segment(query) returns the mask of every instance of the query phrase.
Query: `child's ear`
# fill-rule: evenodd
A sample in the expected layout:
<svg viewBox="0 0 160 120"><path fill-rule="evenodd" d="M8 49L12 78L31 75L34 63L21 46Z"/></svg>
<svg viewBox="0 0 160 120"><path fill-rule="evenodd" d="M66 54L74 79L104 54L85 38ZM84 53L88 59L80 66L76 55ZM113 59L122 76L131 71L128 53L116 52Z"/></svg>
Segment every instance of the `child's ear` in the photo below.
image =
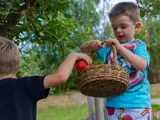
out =
<svg viewBox="0 0 160 120"><path fill-rule="evenodd" d="M139 22L136 22L135 27L136 30L141 29L139 28L143 25Z"/></svg>

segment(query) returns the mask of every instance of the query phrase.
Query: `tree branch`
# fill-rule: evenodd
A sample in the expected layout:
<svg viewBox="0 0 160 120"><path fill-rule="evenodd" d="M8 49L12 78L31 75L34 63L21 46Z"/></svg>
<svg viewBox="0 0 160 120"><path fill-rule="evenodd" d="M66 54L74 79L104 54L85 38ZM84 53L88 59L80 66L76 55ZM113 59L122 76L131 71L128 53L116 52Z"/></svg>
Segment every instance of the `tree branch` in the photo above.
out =
<svg viewBox="0 0 160 120"><path fill-rule="evenodd" d="M14 12L16 13L12 13L7 16L7 19L8 23L7 24L11 27L15 26L23 15L25 15L23 13L28 11L26 10L28 10L34 6L36 2L36 0L25 0L25 4L20 7L17 11Z"/></svg>
<svg viewBox="0 0 160 120"><path fill-rule="evenodd" d="M13 27L16 26L16 25L19 21L26 13L28 10L33 9L31 8L35 5L36 1L37 0L25 0L25 4L21 5L18 9L13 11L13 8L12 11L8 11L10 12L6 17L5 21L7 21L2 25L0 27L1 32L3 29L3 33L0 33L1 36L7 37L8 35L8 34Z"/></svg>

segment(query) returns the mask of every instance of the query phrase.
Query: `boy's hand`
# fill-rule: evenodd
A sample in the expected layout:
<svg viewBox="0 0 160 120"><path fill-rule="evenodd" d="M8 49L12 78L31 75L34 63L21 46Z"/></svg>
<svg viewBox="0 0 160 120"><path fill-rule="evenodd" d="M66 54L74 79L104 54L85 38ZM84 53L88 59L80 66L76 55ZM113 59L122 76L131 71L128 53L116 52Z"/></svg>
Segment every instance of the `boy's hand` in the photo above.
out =
<svg viewBox="0 0 160 120"><path fill-rule="evenodd" d="M121 46L118 40L113 38L110 38L106 41L102 43L105 44L109 47L112 47L112 45L116 45L115 46L118 51L121 47Z"/></svg>
<svg viewBox="0 0 160 120"><path fill-rule="evenodd" d="M85 60L90 66L92 63L92 59L87 55L83 53L72 53L74 54L78 57L77 58L76 60L80 60L82 59Z"/></svg>
<svg viewBox="0 0 160 120"><path fill-rule="evenodd" d="M82 44L80 48L82 52L87 53L95 52L100 49L104 47L104 46L100 40L89 40L89 41L83 44Z"/></svg>

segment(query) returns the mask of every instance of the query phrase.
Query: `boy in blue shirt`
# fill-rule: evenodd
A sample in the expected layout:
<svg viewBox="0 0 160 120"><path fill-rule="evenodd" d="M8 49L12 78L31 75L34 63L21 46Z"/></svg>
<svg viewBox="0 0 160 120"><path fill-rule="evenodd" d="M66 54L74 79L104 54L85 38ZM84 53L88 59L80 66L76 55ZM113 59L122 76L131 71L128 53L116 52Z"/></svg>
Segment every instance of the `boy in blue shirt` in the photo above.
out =
<svg viewBox="0 0 160 120"><path fill-rule="evenodd" d="M150 61L150 57L147 51L146 44L140 40L134 37L137 30L141 27L140 18L140 12L139 8L135 3L129 2L123 2L116 4L111 10L109 16L114 33L114 34L116 38L114 39L111 38L104 42L108 46L104 46L101 41L97 40L91 40L85 43L81 46L81 51L86 53L91 52L96 52L96 57L102 59L104 63L111 64L113 63L113 52L111 48L109 48L113 45L115 45L118 54L117 59L119 65L123 67L129 74L129 89L123 94L122 95L110 98L106 98L106 108L108 111L108 120L151 120L151 111L150 90L150 86L149 82L147 78L147 71Z"/></svg>
<svg viewBox="0 0 160 120"><path fill-rule="evenodd" d="M56 72L56 73L50 75L44 76L33 76L20 78L16 78L16 73L18 72L19 68L20 57L19 56L19 51L17 47L14 43L7 39L2 37L0 37L0 120L36 120L36 113L37 103L39 100L47 97L49 92L49 88L52 87L57 86L67 81L71 72L74 66L76 60L83 59L90 65L92 61L89 56L86 55L82 53L70 53L66 58L61 64Z"/></svg>

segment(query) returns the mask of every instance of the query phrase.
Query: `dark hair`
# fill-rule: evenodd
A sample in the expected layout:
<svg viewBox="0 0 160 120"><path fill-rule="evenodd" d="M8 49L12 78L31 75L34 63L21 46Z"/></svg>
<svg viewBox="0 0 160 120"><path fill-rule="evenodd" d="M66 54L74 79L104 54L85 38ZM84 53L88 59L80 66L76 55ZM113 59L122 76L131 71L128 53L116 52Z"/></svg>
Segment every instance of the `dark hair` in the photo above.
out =
<svg viewBox="0 0 160 120"><path fill-rule="evenodd" d="M140 10L137 4L136 4L132 2L121 2L117 4L111 9L111 10L109 14L109 17L111 20L114 16L115 17L122 15L128 16L134 23L139 22L140 22Z"/></svg>

